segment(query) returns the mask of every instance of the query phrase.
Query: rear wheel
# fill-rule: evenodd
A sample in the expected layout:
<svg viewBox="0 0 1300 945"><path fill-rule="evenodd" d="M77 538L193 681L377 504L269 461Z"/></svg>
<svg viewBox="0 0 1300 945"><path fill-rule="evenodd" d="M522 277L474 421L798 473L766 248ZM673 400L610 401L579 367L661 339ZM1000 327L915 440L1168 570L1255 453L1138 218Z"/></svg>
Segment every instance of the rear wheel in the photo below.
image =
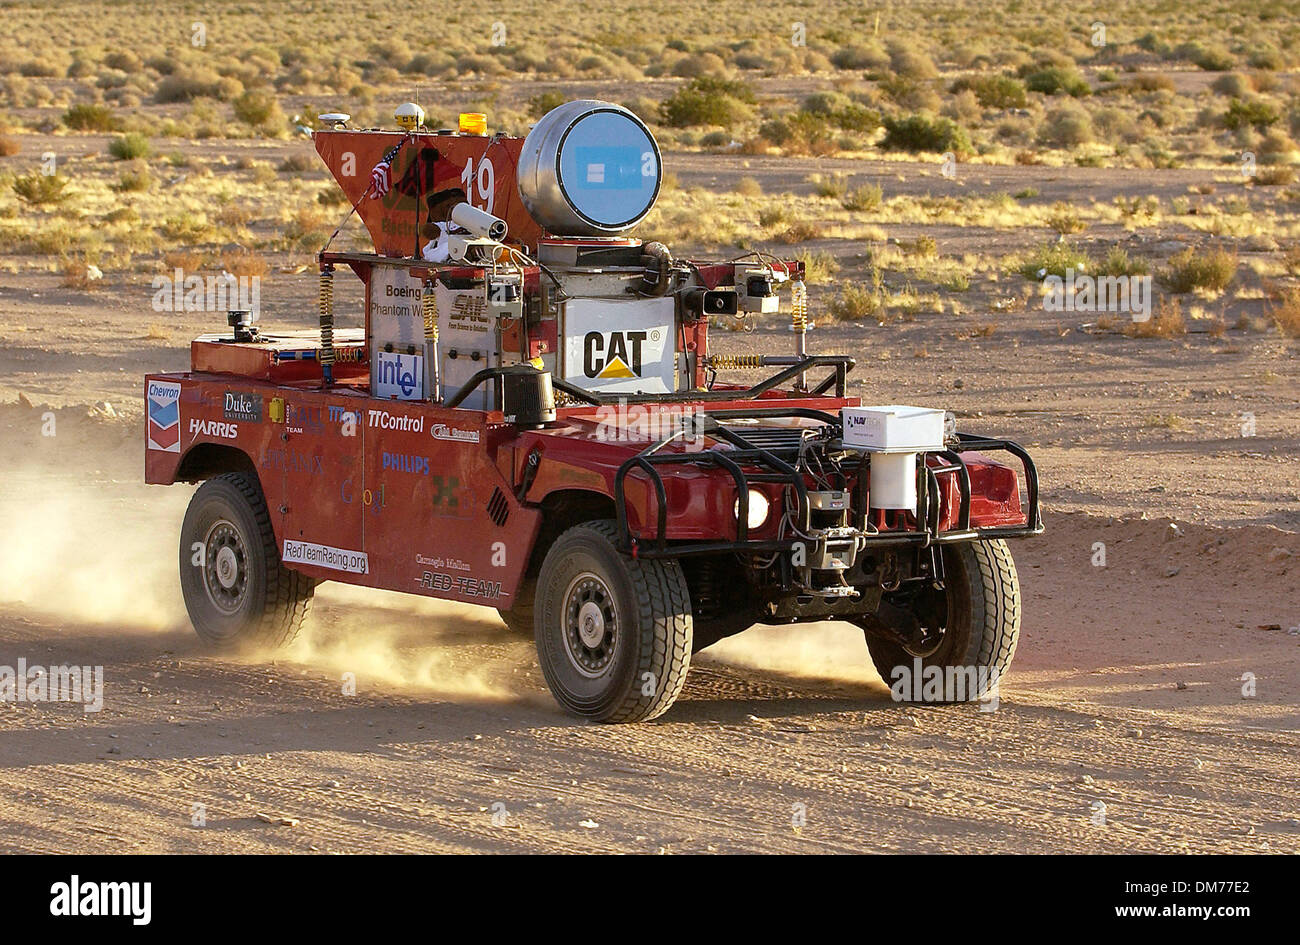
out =
<svg viewBox="0 0 1300 945"><path fill-rule="evenodd" d="M535 639L542 670L552 694L563 708L578 716L606 722L648 721L667 711L681 690L689 665L692 646L692 614L688 586L676 561L632 559L617 550L617 528L612 521L596 521L573 527L561 535L546 555L537 581Z"/></svg>
<svg viewBox="0 0 1300 945"><path fill-rule="evenodd" d="M185 514L180 543L180 582L187 610L198 636L211 647L230 648L245 645L284 646L297 635L307 615L314 592L315 580L282 566L267 507L258 479L246 473L229 473L205 481L195 493Z"/></svg>
<svg viewBox="0 0 1300 945"><path fill-rule="evenodd" d="M944 588L910 600L906 612L898 611L899 620L882 625L891 605L884 603L877 617L865 623L866 637L872 661L884 681L910 702L920 693L924 701L974 701L995 690L1007 672L1017 645L1022 612L1017 572L1010 552L1003 539L950 545L944 548ZM937 667L958 684L944 687L940 696L915 679L918 662L923 675L931 667ZM950 668L964 673L946 673Z"/></svg>

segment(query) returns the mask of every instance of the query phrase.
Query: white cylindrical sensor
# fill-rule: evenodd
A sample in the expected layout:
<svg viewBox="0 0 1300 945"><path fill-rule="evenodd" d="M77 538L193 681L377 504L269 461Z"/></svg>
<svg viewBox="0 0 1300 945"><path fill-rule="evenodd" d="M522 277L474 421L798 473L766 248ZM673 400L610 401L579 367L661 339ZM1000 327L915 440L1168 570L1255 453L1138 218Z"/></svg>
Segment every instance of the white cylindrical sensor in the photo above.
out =
<svg viewBox="0 0 1300 945"><path fill-rule="evenodd" d="M916 474L916 463L917 453L909 452L886 453L873 451L870 456L870 479L869 506L874 509L892 509L915 510L917 505Z"/></svg>
<svg viewBox="0 0 1300 945"><path fill-rule="evenodd" d="M454 207L450 215L450 221L478 237L501 241L506 235L508 227L505 221L467 203L461 202Z"/></svg>

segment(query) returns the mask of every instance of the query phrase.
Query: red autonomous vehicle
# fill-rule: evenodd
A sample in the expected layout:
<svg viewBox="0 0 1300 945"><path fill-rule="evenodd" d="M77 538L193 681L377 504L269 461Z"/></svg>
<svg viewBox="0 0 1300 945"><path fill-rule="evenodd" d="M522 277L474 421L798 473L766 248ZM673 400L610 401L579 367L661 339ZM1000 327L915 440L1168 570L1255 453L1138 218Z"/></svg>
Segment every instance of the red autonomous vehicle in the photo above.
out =
<svg viewBox="0 0 1300 945"><path fill-rule="evenodd" d="M494 607L511 631L532 635L547 683L562 708L608 723L647 720L666 712L682 688L693 652L754 625L846 620L863 629L866 649L887 683L899 667L972 674L963 699L983 698L1010 664L1021 625L1017 574L1006 540L1041 533L1036 467L1020 445L958 430L945 410L888 403L868 406L846 393L853 358L806 352L807 297L802 263L757 252L723 263L677 259L667 246L628 235L655 205L662 181L661 153L647 126L622 106L584 99L551 110L522 138L486 134L481 116L462 116L459 129L429 130L415 105L398 108L399 130L354 130L345 114L324 115L314 145L369 233L375 252L320 252L319 331L263 331L246 310L228 313L228 330L194 339L189 372L147 376L146 480L153 484L199 483L180 529L180 581L193 628L211 646L286 644L303 626L317 583L330 580ZM709 353L709 323L777 314L787 297L795 344L789 355L722 356ZM360 327L335 327L333 279L346 269L365 287Z"/></svg>

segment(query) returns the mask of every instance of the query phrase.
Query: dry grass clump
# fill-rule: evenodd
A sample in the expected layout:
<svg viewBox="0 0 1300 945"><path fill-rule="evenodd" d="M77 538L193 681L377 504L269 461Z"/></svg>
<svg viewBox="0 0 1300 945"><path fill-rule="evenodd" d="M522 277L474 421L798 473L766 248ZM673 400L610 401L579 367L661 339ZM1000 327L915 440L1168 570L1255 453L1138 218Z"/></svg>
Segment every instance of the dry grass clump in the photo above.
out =
<svg viewBox="0 0 1300 945"><path fill-rule="evenodd" d="M1168 266L1157 276L1161 283L1173 293L1187 293L1199 290L1217 293L1224 291L1234 278L1238 265L1238 258L1236 252L1217 247L1201 251L1191 246L1170 258Z"/></svg>
<svg viewBox="0 0 1300 945"><path fill-rule="evenodd" d="M221 259L221 265L225 270L238 277L264 277L269 270L269 264L265 257L246 249L238 249L226 253Z"/></svg>
<svg viewBox="0 0 1300 945"><path fill-rule="evenodd" d="M66 190L68 179L59 175L47 175L36 170L26 175L20 176L13 180L11 188L20 200L30 206L51 206L62 202L69 196Z"/></svg>
<svg viewBox="0 0 1300 945"><path fill-rule="evenodd" d="M1294 338L1300 338L1300 287L1289 287L1283 291L1278 301L1268 309L1268 315L1280 333L1287 337Z"/></svg>
<svg viewBox="0 0 1300 945"><path fill-rule="evenodd" d="M1151 318L1143 322L1128 322L1123 329L1123 333L1129 337L1140 338L1158 338L1169 339L1187 334L1187 326L1180 300L1176 298L1162 299L1158 303Z"/></svg>
<svg viewBox="0 0 1300 945"><path fill-rule="evenodd" d="M861 321L869 319L881 320L886 310L886 303L883 290L878 283L869 284L851 281L840 286L838 292L826 305L827 312L835 321Z"/></svg>
<svg viewBox="0 0 1300 945"><path fill-rule="evenodd" d="M10 157L19 153L21 149L21 145L16 138L5 134L0 134L0 157Z"/></svg>

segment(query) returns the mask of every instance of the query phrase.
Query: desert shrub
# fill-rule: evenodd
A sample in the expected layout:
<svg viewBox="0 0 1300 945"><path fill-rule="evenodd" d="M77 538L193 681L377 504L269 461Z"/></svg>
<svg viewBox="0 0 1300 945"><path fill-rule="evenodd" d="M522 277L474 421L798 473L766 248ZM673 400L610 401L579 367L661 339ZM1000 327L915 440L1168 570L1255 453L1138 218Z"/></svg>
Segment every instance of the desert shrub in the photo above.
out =
<svg viewBox="0 0 1300 945"><path fill-rule="evenodd" d="M755 177L744 177L737 181L733 189L735 193L749 197L757 197L762 196L763 192L761 183Z"/></svg>
<svg viewBox="0 0 1300 945"><path fill-rule="evenodd" d="M886 134L880 146L887 150L899 150L913 152L941 152L952 151L959 154L971 152L971 144L966 132L949 118L937 118L923 114L896 117L890 116L883 119Z"/></svg>
<svg viewBox="0 0 1300 945"><path fill-rule="evenodd" d="M836 321L861 321L866 319L879 317L884 311L885 303L883 292L879 286L864 283L854 282L841 285L836 295L827 302L827 311Z"/></svg>
<svg viewBox="0 0 1300 945"><path fill-rule="evenodd" d="M1233 280L1238 264L1237 253L1217 247L1202 251L1189 247L1170 258L1168 265L1159 275L1160 282L1173 293L1185 293L1200 289L1213 292L1222 292Z"/></svg>
<svg viewBox="0 0 1300 945"><path fill-rule="evenodd" d="M740 80L729 80L702 76L693 79L660 104L660 116L665 125L678 128L713 125L728 129L748 117L755 99L753 91L748 84Z"/></svg>
<svg viewBox="0 0 1300 945"><path fill-rule="evenodd" d="M806 97L802 107L802 111L821 117L842 130L864 133L872 132L880 126L880 116L878 112L860 103L852 101L840 92L819 92Z"/></svg>
<svg viewBox="0 0 1300 945"><path fill-rule="evenodd" d="M269 129L284 123L284 116L276 97L272 92L264 89L255 89L246 91L231 103L236 119L255 128L264 128Z"/></svg>
<svg viewBox="0 0 1300 945"><path fill-rule="evenodd" d="M1023 255L1017 262L1017 271L1027 279L1039 281L1050 275L1066 278L1067 269L1079 273L1091 271L1092 263L1086 252L1066 241L1051 241L1036 248Z"/></svg>
<svg viewBox="0 0 1300 945"><path fill-rule="evenodd" d="M104 65L109 68L130 74L138 73L144 68L143 63L139 56L128 50L121 50L108 53L103 60Z"/></svg>
<svg viewBox="0 0 1300 945"><path fill-rule="evenodd" d="M1047 226L1062 236L1081 232L1087 228L1087 224L1081 217L1078 209L1067 203L1057 202L1052 205L1044 220Z"/></svg>
<svg viewBox="0 0 1300 945"><path fill-rule="evenodd" d="M821 156L835 153L839 150L834 129L825 117L803 111L799 111L766 121L759 127L759 137L782 148L788 154Z"/></svg>
<svg viewBox="0 0 1300 945"><path fill-rule="evenodd" d="M1130 257L1126 249L1118 246L1113 246L1096 269L1095 274L1099 276L1118 276L1147 275L1150 271L1150 263L1144 259Z"/></svg>
<svg viewBox="0 0 1300 945"><path fill-rule="evenodd" d="M1055 66L1026 74L1025 79L1025 86L1030 91L1048 95L1064 94L1074 97L1083 97L1091 94L1091 89L1087 81L1077 71Z"/></svg>
<svg viewBox="0 0 1300 945"><path fill-rule="evenodd" d="M683 57L675 63L672 69L672 74L679 77L690 78L725 75L726 67L721 57L714 53L708 52L699 54L689 54Z"/></svg>
<svg viewBox="0 0 1300 945"><path fill-rule="evenodd" d="M1286 166L1276 166L1259 169L1253 179L1255 185L1268 186L1285 186L1294 183L1296 179L1296 173L1294 169Z"/></svg>
<svg viewBox="0 0 1300 945"><path fill-rule="evenodd" d="M902 238L897 240L898 247L905 255L926 258L932 258L938 255L938 246L935 238L927 234L923 234L912 239Z"/></svg>
<svg viewBox="0 0 1300 945"><path fill-rule="evenodd" d="M903 76L892 75L878 82L879 89L904 111L937 111L940 105L940 99L936 91L934 83L922 82Z"/></svg>
<svg viewBox="0 0 1300 945"><path fill-rule="evenodd" d="M104 105L87 103L78 103L69 107L62 116L62 123L70 130L103 132L119 130L121 123L113 114L111 109Z"/></svg>
<svg viewBox="0 0 1300 945"><path fill-rule="evenodd" d="M760 226L771 229L788 223L791 218L789 210L780 204L761 208L758 215Z"/></svg>
<svg viewBox="0 0 1300 945"><path fill-rule="evenodd" d="M14 138L8 135L0 134L0 157L10 157L18 154L21 149L19 142Z"/></svg>
<svg viewBox="0 0 1300 945"><path fill-rule="evenodd" d="M968 89L954 94L942 108L942 114L963 125L976 125L982 117L983 111L974 93Z"/></svg>
<svg viewBox="0 0 1300 945"><path fill-rule="evenodd" d="M302 154L291 154L284 159L277 168L280 173L295 174L305 173L315 168L316 163L310 156Z"/></svg>
<svg viewBox="0 0 1300 945"><path fill-rule="evenodd" d="M1091 118L1085 110L1076 106L1057 108L1047 115L1039 132L1039 139L1045 143L1060 147L1070 147L1093 141L1094 133Z"/></svg>
<svg viewBox="0 0 1300 945"><path fill-rule="evenodd" d="M1286 69L1287 64L1286 60L1276 48L1270 47L1260 47L1253 50L1248 54L1247 63L1251 68L1270 71Z"/></svg>
<svg viewBox="0 0 1300 945"><path fill-rule="evenodd" d="M1300 288L1290 287L1282 292L1276 303L1269 308L1268 314L1278 331L1285 336L1293 338L1300 338Z"/></svg>
<svg viewBox="0 0 1300 945"><path fill-rule="evenodd" d="M1161 91L1166 92L1173 92L1175 88L1173 81L1167 76L1155 73L1142 73L1129 78L1123 85L1124 90L1131 93L1145 93Z"/></svg>
<svg viewBox="0 0 1300 945"><path fill-rule="evenodd" d="M151 150L151 146L147 137L140 133L132 132L114 138L109 142L108 151L111 156L119 160L132 160L147 157Z"/></svg>
<svg viewBox="0 0 1300 945"><path fill-rule="evenodd" d="M161 104L191 101L201 97L213 98L223 102L235 99L244 91L242 82L232 77L222 76L208 68L179 67L162 78L155 91L154 101Z"/></svg>
<svg viewBox="0 0 1300 945"><path fill-rule="evenodd" d="M843 70L882 70L890 65L890 57L880 45L852 45L839 48L831 54L830 61L837 68Z"/></svg>
<svg viewBox="0 0 1300 945"><path fill-rule="evenodd" d="M999 109L1022 108L1027 105L1027 97L1025 85L1016 78L1006 75L990 75L986 76L963 77L954 82L949 89L955 93L968 90L974 93L977 100L982 107Z"/></svg>
<svg viewBox="0 0 1300 945"><path fill-rule="evenodd" d="M1276 123L1281 117L1279 110L1271 104L1261 99L1233 99L1221 119L1221 125L1231 130L1238 130L1249 127L1253 127L1261 131Z"/></svg>
<svg viewBox="0 0 1300 945"><path fill-rule="evenodd" d="M1111 142L1122 141L1131 143L1141 139L1142 133L1137 121L1128 109L1109 107L1097 110L1091 117L1096 129L1102 139Z"/></svg>
<svg viewBox="0 0 1300 945"><path fill-rule="evenodd" d="M849 190L844 196L841 202L843 207L847 210L855 212L869 212L879 209L884 201L881 186L868 184Z"/></svg>
<svg viewBox="0 0 1300 945"><path fill-rule="evenodd" d="M34 170L29 174L17 177L11 184L11 189L22 202L32 206L42 206L58 204L68 197L66 191L67 179L58 175L46 175Z"/></svg>
<svg viewBox="0 0 1300 945"><path fill-rule="evenodd" d="M804 243L817 238L821 233L820 227L815 223L809 220L794 220L785 229L774 237L782 242L790 244Z"/></svg>
<svg viewBox="0 0 1300 945"><path fill-rule="evenodd" d="M928 54L921 50L900 42L891 45L889 61L890 68L895 75L917 81L923 81L937 77L938 71Z"/></svg>
<svg viewBox="0 0 1300 945"><path fill-rule="evenodd" d="M560 90L542 91L528 100L527 109L529 116L535 119L539 119L552 110L568 101L568 96Z"/></svg>
<svg viewBox="0 0 1300 945"><path fill-rule="evenodd" d="M140 192L147 191L152 184L153 180L146 166L140 166L123 171L113 189L118 192Z"/></svg>
<svg viewBox="0 0 1300 945"><path fill-rule="evenodd" d="M1202 70L1220 72L1230 70L1235 64L1235 58L1224 49L1216 47L1205 47L1191 58L1195 65Z"/></svg>
<svg viewBox="0 0 1300 945"><path fill-rule="evenodd" d="M1211 89L1218 94L1236 98L1242 98L1252 94L1255 90L1248 77L1240 73L1233 72L1224 74L1216 79L1211 84Z"/></svg>
<svg viewBox="0 0 1300 945"><path fill-rule="evenodd" d="M843 174L833 174L828 176L820 174L814 174L808 180L813 186L813 190L816 196L839 199L847 190L848 184L847 177Z"/></svg>
<svg viewBox="0 0 1300 945"><path fill-rule="evenodd" d="M805 281L811 284L823 283L832 278L839 272L840 267L832 254L826 251L816 250L810 250L805 248L796 252L795 258L803 263Z"/></svg>

